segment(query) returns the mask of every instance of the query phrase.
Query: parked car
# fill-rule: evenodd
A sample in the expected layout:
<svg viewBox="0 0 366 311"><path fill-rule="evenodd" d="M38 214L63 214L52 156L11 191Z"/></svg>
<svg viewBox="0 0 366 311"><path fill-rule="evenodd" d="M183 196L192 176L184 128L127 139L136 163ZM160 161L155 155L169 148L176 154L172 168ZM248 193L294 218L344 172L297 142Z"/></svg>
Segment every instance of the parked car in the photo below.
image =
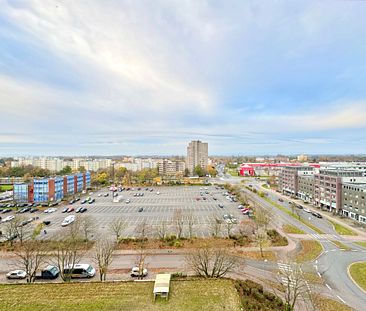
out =
<svg viewBox="0 0 366 311"><path fill-rule="evenodd" d="M323 218L322 215L316 212L312 212L312 215L318 218Z"/></svg>
<svg viewBox="0 0 366 311"><path fill-rule="evenodd" d="M10 215L2 219L2 221L3 223L12 221L15 217L14 215Z"/></svg>
<svg viewBox="0 0 366 311"><path fill-rule="evenodd" d="M89 204L91 204L95 202L95 199L93 198L94 199L90 199L88 203Z"/></svg>
<svg viewBox="0 0 366 311"><path fill-rule="evenodd" d="M88 202L86 201L88 200L84 199L79 203L84 204Z"/></svg>
<svg viewBox="0 0 366 311"><path fill-rule="evenodd" d="M62 211L62 213L67 213L68 211L68 207L65 207Z"/></svg>
<svg viewBox="0 0 366 311"><path fill-rule="evenodd" d="M130 199L128 199L124 202L126 203L127 203L127 204L131 202Z"/></svg>
<svg viewBox="0 0 366 311"><path fill-rule="evenodd" d="M303 209L303 206L301 205L297 205L295 206L299 209Z"/></svg>
<svg viewBox="0 0 366 311"><path fill-rule="evenodd" d="M32 208L30 211L30 213L34 213L38 211L38 208Z"/></svg>
<svg viewBox="0 0 366 311"><path fill-rule="evenodd" d="M86 207L82 207L80 211L80 213L83 213L87 211L87 208Z"/></svg>
<svg viewBox="0 0 366 311"><path fill-rule="evenodd" d="M50 225L51 223L52 222L48 220L44 220L43 223L45 225Z"/></svg>
<svg viewBox="0 0 366 311"><path fill-rule="evenodd" d="M138 212L142 212L143 210L143 208L141 206L138 210Z"/></svg>
<svg viewBox="0 0 366 311"><path fill-rule="evenodd" d="M75 211L76 213L80 213L82 208L83 207L78 207Z"/></svg>
<svg viewBox="0 0 366 311"><path fill-rule="evenodd" d="M77 264L73 266L74 267L69 266L64 269L63 273L67 275L69 274L71 278L91 278L95 276L95 269L89 264Z"/></svg>
<svg viewBox="0 0 366 311"><path fill-rule="evenodd" d="M303 210L308 213L311 213L311 210L307 208L304 208Z"/></svg>
<svg viewBox="0 0 366 311"><path fill-rule="evenodd" d="M220 203L218 204L219 208L224 208L224 205Z"/></svg>
<svg viewBox="0 0 366 311"><path fill-rule="evenodd" d="M67 210L67 213L73 212L74 210L74 208L73 207L69 207Z"/></svg>
<svg viewBox="0 0 366 311"><path fill-rule="evenodd" d="M69 204L74 204L75 202L75 200L73 199L69 201Z"/></svg>
<svg viewBox="0 0 366 311"><path fill-rule="evenodd" d="M278 200L279 202L283 202L285 201L281 198L279 198Z"/></svg>
<svg viewBox="0 0 366 311"><path fill-rule="evenodd" d="M7 278L10 279L22 279L26 278L27 274L24 270L15 270L8 272L6 275Z"/></svg>
<svg viewBox="0 0 366 311"><path fill-rule="evenodd" d="M67 216L61 224L62 227L64 227L69 225L75 221L75 217L74 215L70 215L68 216Z"/></svg>
<svg viewBox="0 0 366 311"><path fill-rule="evenodd" d="M47 279L55 279L59 276L59 272L60 272L58 267L53 265L50 265L46 267L46 268L41 271L41 275L40 276L36 276L36 278Z"/></svg>
<svg viewBox="0 0 366 311"><path fill-rule="evenodd" d="M146 268L142 269L141 273L140 274L140 269L136 266L131 269L131 277L143 277L147 276L148 272L148 270Z"/></svg>

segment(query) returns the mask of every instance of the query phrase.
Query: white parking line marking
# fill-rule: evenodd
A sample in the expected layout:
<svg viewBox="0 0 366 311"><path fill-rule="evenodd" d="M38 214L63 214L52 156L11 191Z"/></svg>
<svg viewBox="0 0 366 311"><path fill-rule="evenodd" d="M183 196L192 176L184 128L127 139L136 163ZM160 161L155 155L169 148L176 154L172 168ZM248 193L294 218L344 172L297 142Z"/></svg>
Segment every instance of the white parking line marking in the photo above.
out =
<svg viewBox="0 0 366 311"><path fill-rule="evenodd" d="M318 271L317 273L320 278L321 278L321 275Z"/></svg>
<svg viewBox="0 0 366 311"><path fill-rule="evenodd" d="M325 284L328 289L331 290L333 289L327 284Z"/></svg>

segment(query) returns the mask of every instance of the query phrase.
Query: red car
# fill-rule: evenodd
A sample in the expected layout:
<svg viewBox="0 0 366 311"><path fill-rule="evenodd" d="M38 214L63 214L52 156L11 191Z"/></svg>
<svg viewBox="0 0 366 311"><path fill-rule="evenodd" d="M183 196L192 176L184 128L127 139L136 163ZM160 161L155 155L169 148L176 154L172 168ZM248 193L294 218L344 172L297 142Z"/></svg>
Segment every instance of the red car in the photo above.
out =
<svg viewBox="0 0 366 311"><path fill-rule="evenodd" d="M68 207L67 213L73 212L74 210L73 206L72 208L71 206L69 209Z"/></svg>

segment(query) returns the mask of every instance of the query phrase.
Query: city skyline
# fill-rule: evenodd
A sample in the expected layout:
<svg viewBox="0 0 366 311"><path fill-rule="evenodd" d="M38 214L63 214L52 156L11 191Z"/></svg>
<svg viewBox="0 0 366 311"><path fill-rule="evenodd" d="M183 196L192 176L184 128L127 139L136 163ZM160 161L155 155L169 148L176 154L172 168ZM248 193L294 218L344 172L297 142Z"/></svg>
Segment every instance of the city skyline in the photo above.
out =
<svg viewBox="0 0 366 311"><path fill-rule="evenodd" d="M252 2L156 1L152 3L145 1L128 3L111 0L107 5L98 1L78 2L10 1L0 0L0 114L0 156L30 155L71 156L127 154L134 155L185 155L186 142L197 139L210 143L210 155L341 154L366 154L366 90L364 83L366 76L365 46L363 42L366 34L366 1L304 1Z"/></svg>

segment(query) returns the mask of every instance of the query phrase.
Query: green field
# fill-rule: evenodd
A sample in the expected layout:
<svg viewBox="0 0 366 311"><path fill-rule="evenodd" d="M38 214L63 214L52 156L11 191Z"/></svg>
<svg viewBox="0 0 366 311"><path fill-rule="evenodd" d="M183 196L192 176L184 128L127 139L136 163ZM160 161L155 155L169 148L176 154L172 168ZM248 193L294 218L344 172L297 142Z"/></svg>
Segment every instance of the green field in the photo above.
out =
<svg viewBox="0 0 366 311"><path fill-rule="evenodd" d="M13 190L13 186L11 185L0 185L0 192L3 192Z"/></svg>
<svg viewBox="0 0 366 311"><path fill-rule="evenodd" d="M365 291L366 291L366 262L358 262L353 264L349 267L349 271L354 282L359 286Z"/></svg>
<svg viewBox="0 0 366 311"><path fill-rule="evenodd" d="M347 228L340 224L329 220L329 222L333 225L336 232L341 235L348 235L357 236L357 233Z"/></svg>
<svg viewBox="0 0 366 311"><path fill-rule="evenodd" d="M206 311L227 310L240 311L239 297L232 281L227 279L211 280L197 279L199 280L171 281L170 292L170 297L168 301L158 298L156 302L153 301L153 282L118 282L108 283L93 282L61 284L49 284L0 285L1 310L22 311L56 311L60 310L91 311L116 310L141 311L180 311L187 310Z"/></svg>

